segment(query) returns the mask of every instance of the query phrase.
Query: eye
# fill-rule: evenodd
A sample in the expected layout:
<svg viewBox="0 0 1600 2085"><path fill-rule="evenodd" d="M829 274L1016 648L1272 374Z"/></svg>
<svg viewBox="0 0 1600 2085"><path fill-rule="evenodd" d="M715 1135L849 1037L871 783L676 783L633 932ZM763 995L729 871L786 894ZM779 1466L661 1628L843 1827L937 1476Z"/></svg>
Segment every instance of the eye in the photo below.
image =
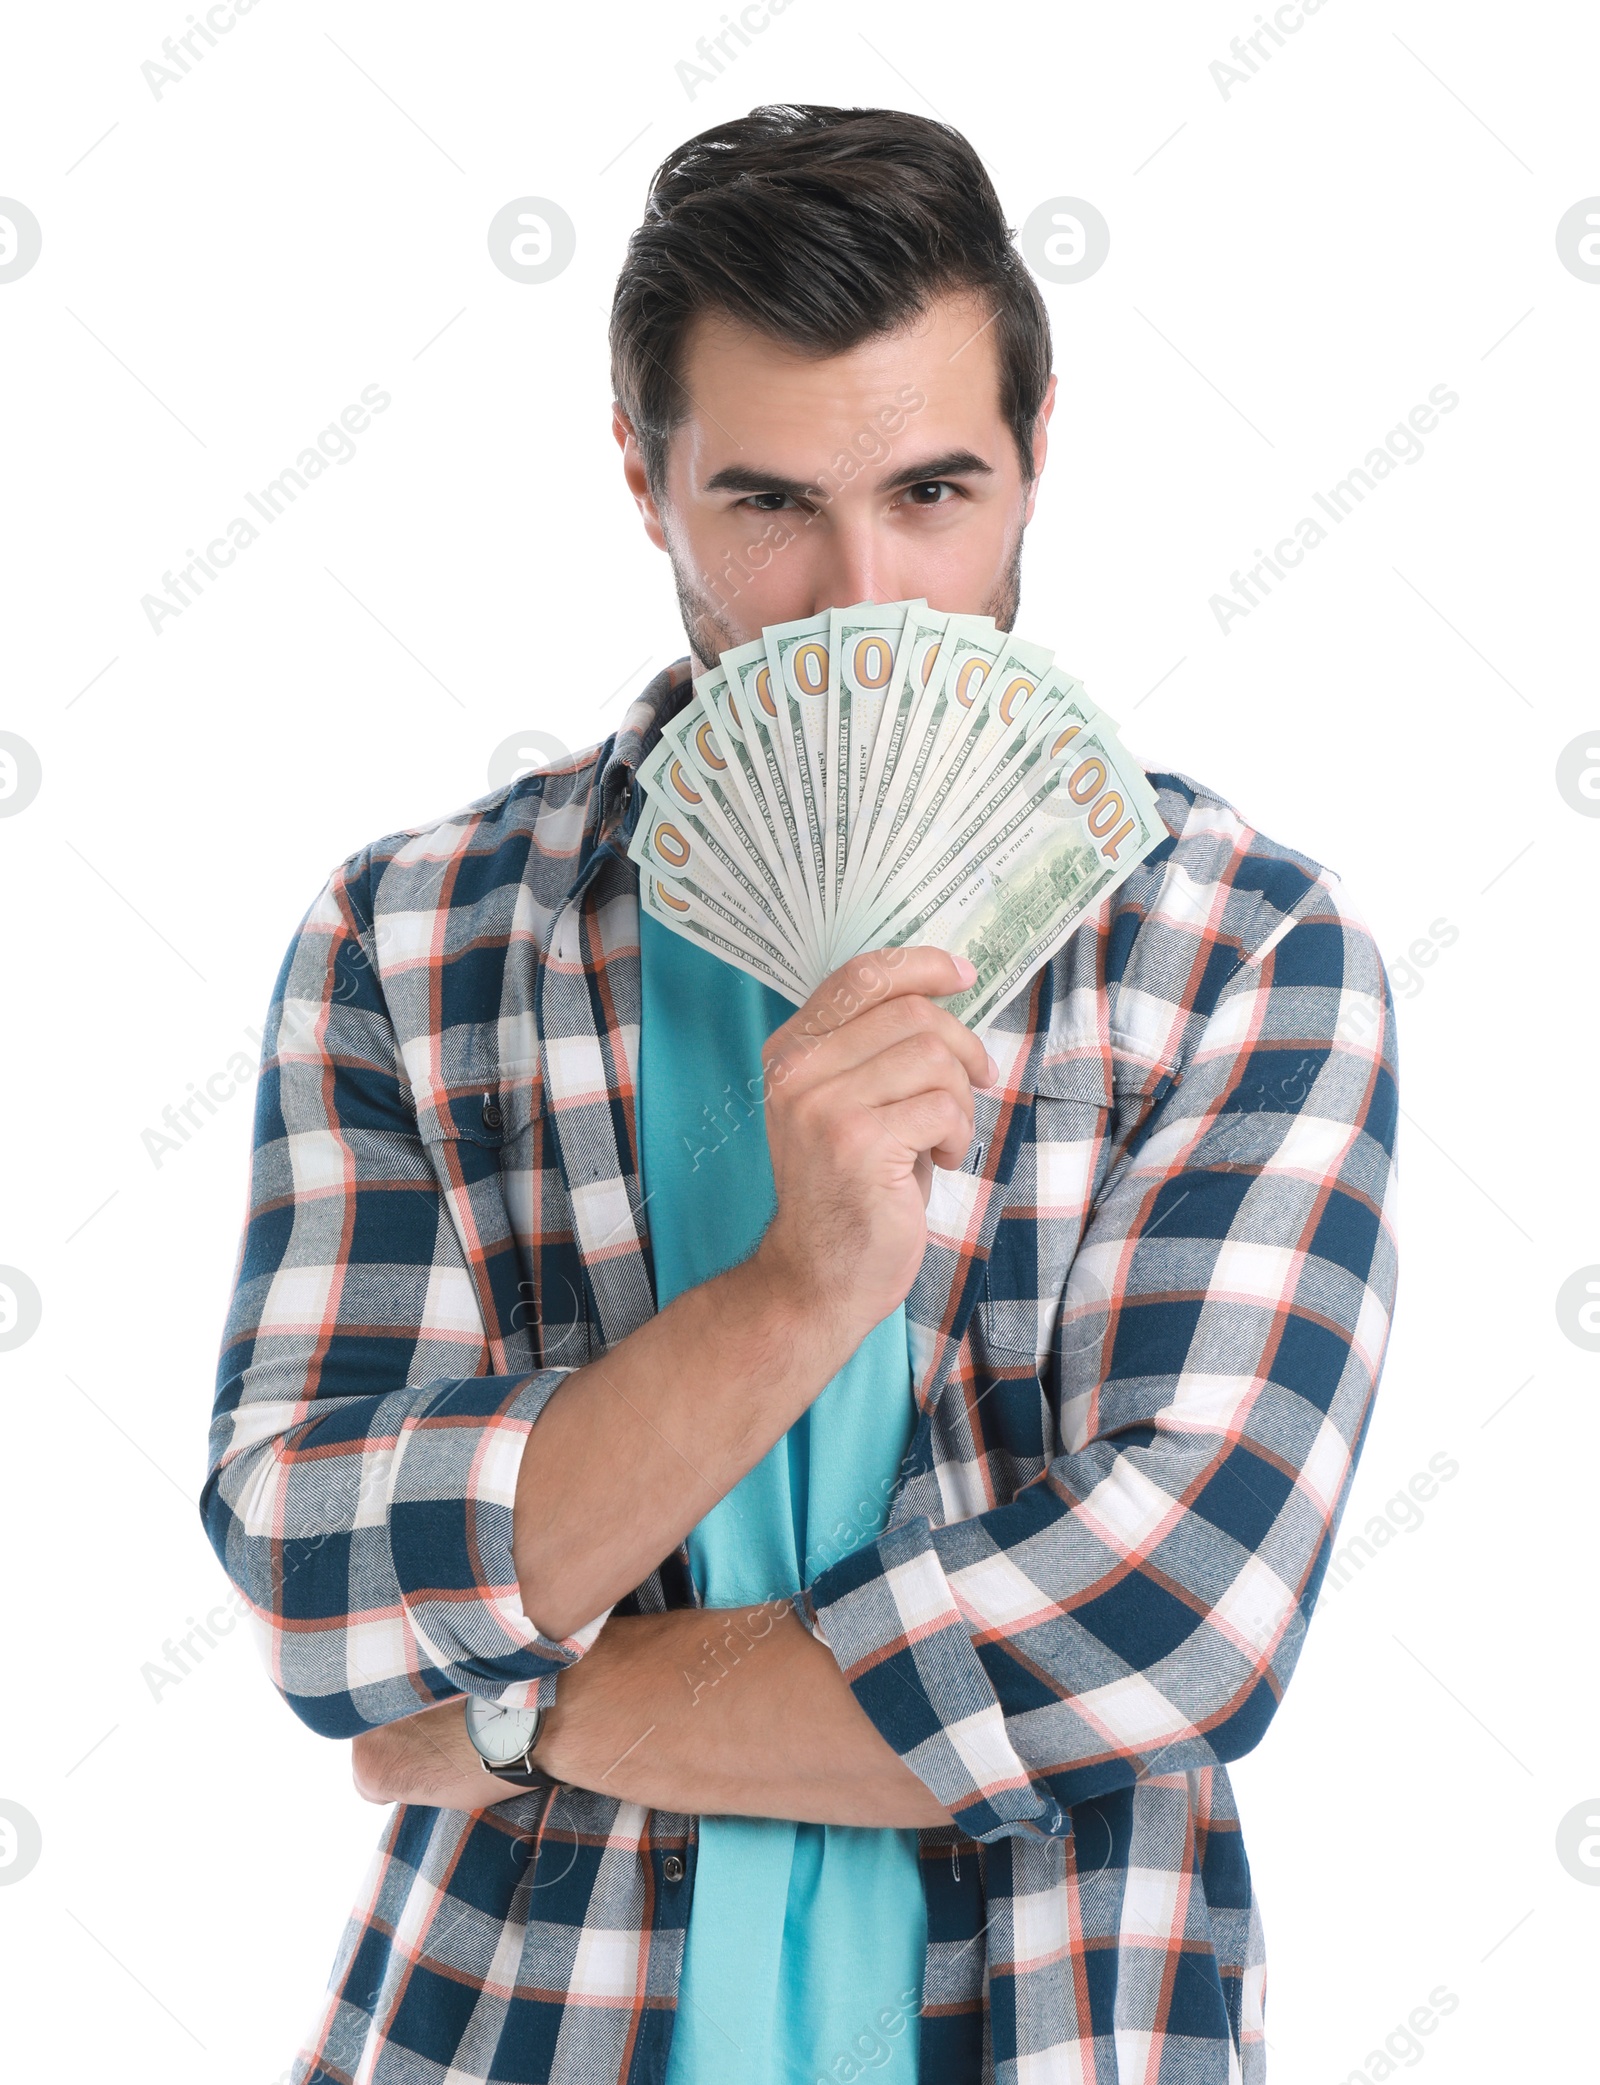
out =
<svg viewBox="0 0 1600 2085"><path fill-rule="evenodd" d="M780 511L784 505L790 502L790 495L784 492L772 491L748 496L735 504L748 507L758 512L769 513Z"/></svg>
<svg viewBox="0 0 1600 2085"><path fill-rule="evenodd" d="M924 507L949 503L942 495L956 496L959 489L948 481L922 481L906 488L906 496L910 504ZM922 497L922 495L933 495L933 497Z"/></svg>

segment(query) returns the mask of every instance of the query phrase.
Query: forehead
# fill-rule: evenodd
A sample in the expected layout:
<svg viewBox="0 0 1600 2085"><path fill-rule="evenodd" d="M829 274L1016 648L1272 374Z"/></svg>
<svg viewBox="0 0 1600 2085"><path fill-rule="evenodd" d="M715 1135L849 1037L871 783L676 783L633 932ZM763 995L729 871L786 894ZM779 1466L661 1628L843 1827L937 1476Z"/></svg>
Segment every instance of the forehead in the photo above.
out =
<svg viewBox="0 0 1600 2085"><path fill-rule="evenodd" d="M672 446L696 479L738 460L802 473L831 458L840 445L879 423L877 415L894 409L939 448L965 446L986 457L1007 435L1000 405L998 331L989 304L969 293L935 298L905 326L873 336L837 355L811 356L716 311L694 319L683 344L680 372L686 395L686 415L673 434Z"/></svg>

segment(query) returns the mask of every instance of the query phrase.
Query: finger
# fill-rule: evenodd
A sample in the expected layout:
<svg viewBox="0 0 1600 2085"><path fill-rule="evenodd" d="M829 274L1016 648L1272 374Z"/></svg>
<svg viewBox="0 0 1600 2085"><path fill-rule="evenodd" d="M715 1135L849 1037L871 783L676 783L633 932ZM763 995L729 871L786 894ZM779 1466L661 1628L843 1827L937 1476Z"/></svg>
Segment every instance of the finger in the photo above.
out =
<svg viewBox="0 0 1600 2085"><path fill-rule="evenodd" d="M873 1111L874 1117L883 1130L912 1152L926 1155L934 1164L950 1171L961 1167L972 1140L972 1120L946 1088L942 1088L909 1097Z"/></svg>
<svg viewBox="0 0 1600 2085"><path fill-rule="evenodd" d="M951 1013L924 996L901 996L866 1010L824 1043L839 1046L835 1062L859 1062L879 1050L890 1048L904 1037L921 1033L933 1036L962 1065L972 1086L988 1086L998 1075L998 1066L980 1039Z"/></svg>
<svg viewBox="0 0 1600 2085"><path fill-rule="evenodd" d="M933 1161L926 1153L918 1155L914 1162L913 1175L920 1191L922 1201L925 1209L930 1198L932 1181Z"/></svg>
<svg viewBox="0 0 1600 2085"><path fill-rule="evenodd" d="M866 1008L843 1025L828 1029L807 1028L798 1018L781 1026L769 1039L764 1052L764 1066L774 1087L794 1081L794 1091L800 1091L891 1047L907 1036L921 1033L934 1036L963 1067L973 1086L988 1087L998 1076L998 1067L981 1041L954 1016L925 997L907 995Z"/></svg>
<svg viewBox="0 0 1600 2085"><path fill-rule="evenodd" d="M934 1035L915 1032L889 1048L874 1054L862 1063L826 1081L806 1097L806 1110L828 1119L854 1104L878 1109L925 1092L948 1091L970 1122L974 1107L972 1087L966 1071Z"/></svg>
<svg viewBox="0 0 1600 2085"><path fill-rule="evenodd" d="M947 996L967 988L977 976L973 965L965 959L923 944L870 951L850 959L822 981L795 1019L803 1025L808 1014L822 1030L844 1024L869 1007L910 993L931 997Z"/></svg>
<svg viewBox="0 0 1600 2085"><path fill-rule="evenodd" d="M912 1038L824 1088L806 1104L815 1108L823 1121L845 1125L871 1121L913 1150L926 1150L940 1165L958 1166L971 1142L974 1124L974 1102L970 1084L960 1066L926 1038ZM914 1129L923 1140L913 1141Z"/></svg>
<svg viewBox="0 0 1600 2085"><path fill-rule="evenodd" d="M914 1102L923 1110L914 1119L930 1127L930 1143L909 1145L914 1151L939 1145L939 1164L958 1165L972 1138L974 1112L972 1089L963 1068L929 1037L914 1036L892 1049L798 1097L789 1116L788 1130L799 1146L832 1151L834 1163L850 1172L869 1162L873 1146L884 1133L887 1111ZM902 1116L893 1134L904 1145L914 1117Z"/></svg>

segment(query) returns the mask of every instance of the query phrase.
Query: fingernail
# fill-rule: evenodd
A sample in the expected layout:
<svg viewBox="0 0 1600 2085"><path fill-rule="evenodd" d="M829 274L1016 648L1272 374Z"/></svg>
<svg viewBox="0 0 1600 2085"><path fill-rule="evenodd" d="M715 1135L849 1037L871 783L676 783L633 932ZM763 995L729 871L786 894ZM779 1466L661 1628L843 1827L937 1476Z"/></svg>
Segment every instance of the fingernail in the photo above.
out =
<svg viewBox="0 0 1600 2085"><path fill-rule="evenodd" d="M977 974L975 966L971 961L963 956L957 955L952 957L961 985L970 985L975 981Z"/></svg>
<svg viewBox="0 0 1600 2085"><path fill-rule="evenodd" d="M997 1062L991 1055L986 1055L987 1068L986 1085L993 1085L998 1079L1000 1072L1000 1068Z"/></svg>

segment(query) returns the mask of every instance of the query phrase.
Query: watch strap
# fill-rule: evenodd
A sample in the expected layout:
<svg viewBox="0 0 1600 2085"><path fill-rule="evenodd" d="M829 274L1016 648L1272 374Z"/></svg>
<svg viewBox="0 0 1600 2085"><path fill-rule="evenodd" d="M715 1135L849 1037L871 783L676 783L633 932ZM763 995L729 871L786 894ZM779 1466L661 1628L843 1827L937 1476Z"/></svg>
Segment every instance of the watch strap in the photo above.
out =
<svg viewBox="0 0 1600 2085"><path fill-rule="evenodd" d="M486 1772L498 1779L532 1789L544 1789L556 1785L551 1777L535 1766L496 1766L480 1756L480 1761Z"/></svg>

